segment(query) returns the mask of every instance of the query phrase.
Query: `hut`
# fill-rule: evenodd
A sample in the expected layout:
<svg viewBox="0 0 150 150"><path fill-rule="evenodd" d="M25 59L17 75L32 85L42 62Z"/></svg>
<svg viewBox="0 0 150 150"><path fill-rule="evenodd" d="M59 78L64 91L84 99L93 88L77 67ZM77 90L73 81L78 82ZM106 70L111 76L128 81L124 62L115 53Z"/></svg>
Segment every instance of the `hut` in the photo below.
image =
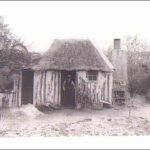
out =
<svg viewBox="0 0 150 150"><path fill-rule="evenodd" d="M16 80L14 82L14 96L12 104L19 106L25 104L30 103L36 106L44 105L54 107L66 107L77 108L88 107L97 109L101 109L103 107L103 103L112 104L112 77L113 67L107 58L102 52L97 50L91 42L90 40L62 39L55 39L48 51L45 53L37 64L29 68L22 69ZM63 88L64 84L69 78L73 84L72 91Z"/></svg>

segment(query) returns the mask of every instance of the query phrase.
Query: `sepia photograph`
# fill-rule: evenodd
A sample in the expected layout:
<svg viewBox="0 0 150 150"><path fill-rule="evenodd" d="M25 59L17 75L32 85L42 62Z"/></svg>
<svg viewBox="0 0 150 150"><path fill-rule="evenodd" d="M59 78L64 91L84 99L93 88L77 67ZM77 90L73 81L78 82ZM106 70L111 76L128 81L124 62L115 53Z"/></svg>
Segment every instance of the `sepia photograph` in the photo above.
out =
<svg viewBox="0 0 150 150"><path fill-rule="evenodd" d="M62 138L79 137L113 137L150 136L150 18L150 2L108 1L39 1L0 1L0 138L24 138L41 137L45 138L56 137Z"/></svg>

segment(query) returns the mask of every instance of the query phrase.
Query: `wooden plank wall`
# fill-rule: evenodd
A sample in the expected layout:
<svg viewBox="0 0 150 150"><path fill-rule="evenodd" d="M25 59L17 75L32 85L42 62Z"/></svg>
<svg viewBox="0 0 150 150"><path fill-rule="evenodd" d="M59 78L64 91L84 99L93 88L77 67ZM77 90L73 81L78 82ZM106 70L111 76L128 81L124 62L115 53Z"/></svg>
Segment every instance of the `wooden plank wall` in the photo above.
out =
<svg viewBox="0 0 150 150"><path fill-rule="evenodd" d="M105 74L101 72L98 73L98 80L93 82L89 81L88 80L86 76L86 71L78 71L77 74L76 101L76 107L78 104L88 106L96 104L96 105L101 104L101 102L107 103L111 103L112 101L112 81L113 81L111 72L110 74L103 75ZM34 78L33 99L33 103L35 106L44 105L50 105L55 107L56 106L61 104L61 72L59 71L46 71L40 72L42 71L38 71L34 72ZM14 82L14 87L12 92L7 94L3 94L9 99L8 107L17 107L21 106L21 92L22 80L22 76L21 71L18 75L18 76Z"/></svg>
<svg viewBox="0 0 150 150"><path fill-rule="evenodd" d="M21 88L22 80L22 76L21 72L19 73L18 73L15 80L14 81L13 90L10 92L3 93L1 94L2 96L0 99L1 103L0 105L1 109L3 107L7 108L10 107L17 107L21 106Z"/></svg>
<svg viewBox="0 0 150 150"><path fill-rule="evenodd" d="M38 71L34 72L34 86L33 93L34 91L33 98L34 105L38 106L43 105L50 105L55 107L56 105L60 105L61 93L61 72L57 71L46 71L40 72L42 71Z"/></svg>
<svg viewBox="0 0 150 150"><path fill-rule="evenodd" d="M113 102L112 103L113 99L112 93L113 89L112 91L113 87L113 74L111 72L109 75L108 73L109 79L109 91L108 89L109 93L108 97L109 99L108 98L109 102L110 103L112 104Z"/></svg>
<svg viewBox="0 0 150 150"><path fill-rule="evenodd" d="M21 93L22 79L22 73L20 73L22 72L18 73L16 79L14 81L13 91L10 93L6 93L6 96L9 101L8 107L17 107L21 106Z"/></svg>
<svg viewBox="0 0 150 150"><path fill-rule="evenodd" d="M21 106L21 93L22 79L22 72L20 72L17 76L15 80L14 81L14 86L13 90L9 95L10 99L9 97L9 107L17 107Z"/></svg>
<svg viewBox="0 0 150 150"><path fill-rule="evenodd" d="M98 72L98 77L97 81L89 81L86 76L86 71L80 71L78 72L77 73L77 80L76 97L76 106L81 105L81 107L88 107L93 105L97 105L100 104L101 106L101 102L106 103L111 103L112 91L112 74L108 74L100 72Z"/></svg>
<svg viewBox="0 0 150 150"><path fill-rule="evenodd" d="M5 108L14 107L18 107L14 104L16 103L13 103L13 92L9 93L0 93L0 108Z"/></svg>

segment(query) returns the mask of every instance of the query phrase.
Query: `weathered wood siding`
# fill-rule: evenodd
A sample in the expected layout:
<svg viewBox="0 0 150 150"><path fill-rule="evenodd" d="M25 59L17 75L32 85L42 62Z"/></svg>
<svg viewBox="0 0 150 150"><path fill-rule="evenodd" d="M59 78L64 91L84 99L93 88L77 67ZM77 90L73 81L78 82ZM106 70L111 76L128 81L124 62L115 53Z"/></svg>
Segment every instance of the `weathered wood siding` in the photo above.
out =
<svg viewBox="0 0 150 150"><path fill-rule="evenodd" d="M15 107L13 106L17 107L18 106L14 103L12 103L13 101L13 92L9 93L0 93L0 108L4 108Z"/></svg>
<svg viewBox="0 0 150 150"><path fill-rule="evenodd" d="M101 105L102 102L111 104L112 90L112 74L106 73L98 72L98 76L97 81L89 81L86 75L86 71L80 71L78 72L77 73L77 80L76 97L76 104L77 106L80 105L84 107L89 106L98 105L96 106Z"/></svg>
<svg viewBox="0 0 150 150"><path fill-rule="evenodd" d="M14 107L21 106L21 96L22 82L22 72L20 72L17 76L17 77L14 81L14 87L12 92L10 96L11 97L9 101L9 107Z"/></svg>
<svg viewBox="0 0 150 150"><path fill-rule="evenodd" d="M2 108L17 107L21 106L21 94L22 78L22 74L21 72L16 75L16 79L14 81L13 90L9 92L3 93L0 94L0 107Z"/></svg>
<svg viewBox="0 0 150 150"><path fill-rule="evenodd" d="M33 98L33 102L35 106L45 105L49 105L53 106L60 105L61 93L61 72L57 71L46 71L40 72L42 71L38 71L34 72L34 86L33 93L34 91Z"/></svg>
<svg viewBox="0 0 150 150"><path fill-rule="evenodd" d="M75 92L76 106L80 106L78 105L86 107L91 106L101 106L102 103L107 103L111 104L112 100L112 74L110 73L106 73L98 72L98 76L97 81L89 81L87 77L86 71L77 71L76 74L76 88ZM59 71L35 71L34 74L33 98L33 104L36 106L45 105L56 106L60 106L61 104L61 72ZM14 80L14 88L12 92L8 94L5 93L4 95L8 100L9 98L8 107L16 107L21 106L21 98L22 78L22 74L21 71L19 75L18 73L18 77ZM2 103L1 106L2 108Z"/></svg>

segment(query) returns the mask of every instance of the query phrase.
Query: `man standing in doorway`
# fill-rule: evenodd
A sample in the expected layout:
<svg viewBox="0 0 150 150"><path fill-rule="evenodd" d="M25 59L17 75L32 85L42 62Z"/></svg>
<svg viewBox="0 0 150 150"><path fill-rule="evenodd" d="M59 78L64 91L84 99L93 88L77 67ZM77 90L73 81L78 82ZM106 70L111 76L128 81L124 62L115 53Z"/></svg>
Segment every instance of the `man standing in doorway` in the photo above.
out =
<svg viewBox="0 0 150 150"><path fill-rule="evenodd" d="M74 104L74 100L75 88L75 84L73 80L71 79L71 75L67 75L67 77L65 81L64 79L63 85L63 89L66 103L68 103L65 105L72 106L73 108Z"/></svg>

